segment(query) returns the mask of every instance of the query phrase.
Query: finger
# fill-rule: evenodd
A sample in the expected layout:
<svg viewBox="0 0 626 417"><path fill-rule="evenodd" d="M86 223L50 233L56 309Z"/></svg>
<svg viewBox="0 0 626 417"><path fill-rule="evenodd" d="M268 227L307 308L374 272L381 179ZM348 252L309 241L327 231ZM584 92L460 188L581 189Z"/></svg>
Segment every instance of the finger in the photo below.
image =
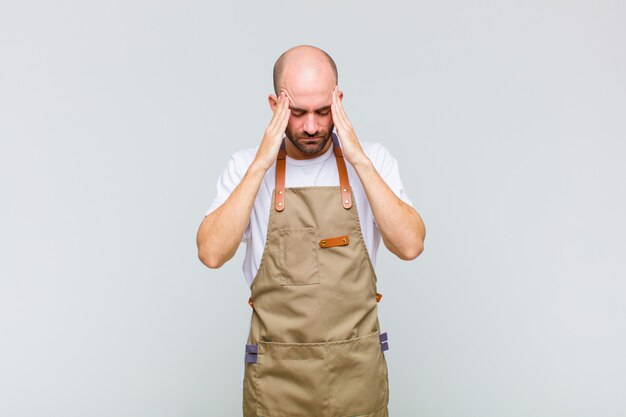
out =
<svg viewBox="0 0 626 417"><path fill-rule="evenodd" d="M272 126L272 136L277 137L277 136L282 137L282 133L284 132L289 119L290 112L289 105L289 101L285 94L281 103L281 106L275 114L276 118Z"/></svg>
<svg viewBox="0 0 626 417"><path fill-rule="evenodd" d="M335 120L338 116L337 107L338 105L336 95L336 85L333 89L332 96L331 110L333 117L333 121L338 122Z"/></svg>
<svg viewBox="0 0 626 417"><path fill-rule="evenodd" d="M339 94L337 94L336 99L336 103L335 110L337 114L337 119L341 125L343 129L348 130L350 130L351 125L347 115L341 104L339 100Z"/></svg>
<svg viewBox="0 0 626 417"><path fill-rule="evenodd" d="M342 121L338 115L334 104L331 105L331 109L332 119L333 123L337 129L338 130L343 130L343 123Z"/></svg>
<svg viewBox="0 0 626 417"><path fill-rule="evenodd" d="M332 119L333 123L338 127L336 128L341 128L342 126L342 122L338 115L336 107L336 104L333 99L333 103L331 105L331 111Z"/></svg>
<svg viewBox="0 0 626 417"><path fill-rule="evenodd" d="M335 86L335 87L333 91L333 101L335 113L337 118L341 119L340 122L344 122L346 120L343 120L342 107L338 94L338 86Z"/></svg>
<svg viewBox="0 0 626 417"><path fill-rule="evenodd" d="M349 120L341 102L339 95L339 90L337 85L336 88L335 97L338 105L337 108L339 115L343 120L344 124L349 125Z"/></svg>
<svg viewBox="0 0 626 417"><path fill-rule="evenodd" d="M336 125L337 125L338 129L344 129L345 127L345 122L339 111L339 107L340 105L338 102L338 98L335 93L333 93L332 98L331 110L333 121Z"/></svg>
<svg viewBox="0 0 626 417"><path fill-rule="evenodd" d="M281 118L281 114L285 106L286 97L282 91L279 95L278 102L273 112L273 116L268 126L267 131L275 131L276 127L279 122Z"/></svg>
<svg viewBox="0 0 626 417"><path fill-rule="evenodd" d="M282 110L280 121L279 133L281 133L285 131L285 127L287 127L287 123L289 122L289 116L291 115L291 111L289 108L289 99L286 95L285 97L284 106Z"/></svg>

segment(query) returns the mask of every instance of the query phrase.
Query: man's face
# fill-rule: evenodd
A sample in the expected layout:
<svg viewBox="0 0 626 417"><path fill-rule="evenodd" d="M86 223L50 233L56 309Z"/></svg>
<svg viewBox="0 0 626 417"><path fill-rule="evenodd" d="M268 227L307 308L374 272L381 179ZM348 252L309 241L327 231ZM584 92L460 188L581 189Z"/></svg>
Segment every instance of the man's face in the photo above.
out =
<svg viewBox="0 0 626 417"><path fill-rule="evenodd" d="M331 113L332 91L334 86L332 82L317 82L309 85L287 84L283 89L289 98L291 114L285 132L286 136L301 153L309 155L318 153L324 148L331 136L334 126Z"/></svg>
<svg viewBox="0 0 626 417"><path fill-rule="evenodd" d="M333 86L335 86L334 77L329 67L322 65L321 69L306 69L302 70L294 69L285 71L282 84L280 90L284 91L289 99L289 107L291 111L285 134L298 150L306 155L312 156L324 149L330 138L334 127L331 110Z"/></svg>

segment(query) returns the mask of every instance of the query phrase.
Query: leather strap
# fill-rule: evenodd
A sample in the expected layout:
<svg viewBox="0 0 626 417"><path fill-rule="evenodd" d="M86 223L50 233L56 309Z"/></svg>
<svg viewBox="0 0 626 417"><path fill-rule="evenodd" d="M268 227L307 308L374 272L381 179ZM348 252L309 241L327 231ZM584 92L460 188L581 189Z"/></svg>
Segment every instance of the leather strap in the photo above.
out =
<svg viewBox="0 0 626 417"><path fill-rule="evenodd" d="M283 139L280 149L278 153L276 165L275 205L275 209L280 212L284 210L285 183L286 159L286 152L285 143Z"/></svg>
<svg viewBox="0 0 626 417"><path fill-rule="evenodd" d="M333 148L336 159L339 176L341 193L341 198L344 209L350 209L352 206L352 199L347 171L345 163L342 152L340 147L338 138L336 134L332 133L333 144Z"/></svg>
<svg viewBox="0 0 626 417"><path fill-rule="evenodd" d="M319 245L322 248L327 248L339 246L345 246L349 244L349 237L347 236L339 236L337 237L327 238L320 240Z"/></svg>
<svg viewBox="0 0 626 417"><path fill-rule="evenodd" d="M341 198L342 205L344 209L350 209L352 206L352 198L350 185L346 166L337 135L331 132L333 143L333 149L337 165L339 177ZM285 204L285 185L286 163L286 156L285 139L283 139L277 158L276 166L275 205L275 210L280 212L284 210Z"/></svg>

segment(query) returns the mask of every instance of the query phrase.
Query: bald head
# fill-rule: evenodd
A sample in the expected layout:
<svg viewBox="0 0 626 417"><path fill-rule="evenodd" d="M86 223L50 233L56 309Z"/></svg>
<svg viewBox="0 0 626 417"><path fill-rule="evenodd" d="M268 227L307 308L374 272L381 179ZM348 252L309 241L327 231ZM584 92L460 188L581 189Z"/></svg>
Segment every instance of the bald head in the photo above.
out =
<svg viewBox="0 0 626 417"><path fill-rule="evenodd" d="M295 76L300 76L304 75L308 78L317 78L322 77L330 72L336 86L338 81L338 77L336 65L333 59L324 51L316 47L309 45L301 45L289 49L282 54L275 63L273 71L273 82L276 95L278 95L286 80L291 80Z"/></svg>

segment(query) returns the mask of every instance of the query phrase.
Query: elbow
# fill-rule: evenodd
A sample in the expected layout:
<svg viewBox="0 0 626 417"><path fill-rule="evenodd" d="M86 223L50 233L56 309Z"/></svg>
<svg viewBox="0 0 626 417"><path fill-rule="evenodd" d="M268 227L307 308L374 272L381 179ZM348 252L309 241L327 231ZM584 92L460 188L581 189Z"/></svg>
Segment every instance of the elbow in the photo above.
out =
<svg viewBox="0 0 626 417"><path fill-rule="evenodd" d="M404 242L400 245L394 245L383 237L383 241L388 250L397 256L399 259L408 261L413 260L419 256L423 251L424 247L422 239L413 239L409 242Z"/></svg>
<svg viewBox="0 0 626 417"><path fill-rule="evenodd" d="M196 236L197 255L202 264L211 269L219 269L228 259L223 256L217 251L217 247L210 242L212 242L207 229L207 220L210 216L207 215L201 225Z"/></svg>
<svg viewBox="0 0 626 417"><path fill-rule="evenodd" d="M413 245L405 250L399 254L397 255L400 259L408 261L416 259L419 255L423 252L424 248L423 242L420 242L420 243Z"/></svg>
<svg viewBox="0 0 626 417"><path fill-rule="evenodd" d="M198 253L198 257L201 262L206 266L211 269L217 269L221 267L225 262L225 260L218 257L212 252L205 249L199 248Z"/></svg>
<svg viewBox="0 0 626 417"><path fill-rule="evenodd" d="M424 248L425 233L426 233L423 221L417 212L413 209L414 213L417 218L417 223L413 229L413 227L409 228L410 232L404 237L404 245L396 254L400 259L409 261L415 259L423 252Z"/></svg>
<svg viewBox="0 0 626 417"><path fill-rule="evenodd" d="M400 259L407 260L414 260L424 251L425 229L423 223L420 218L421 226L420 230L412 238L411 244L406 247Z"/></svg>

